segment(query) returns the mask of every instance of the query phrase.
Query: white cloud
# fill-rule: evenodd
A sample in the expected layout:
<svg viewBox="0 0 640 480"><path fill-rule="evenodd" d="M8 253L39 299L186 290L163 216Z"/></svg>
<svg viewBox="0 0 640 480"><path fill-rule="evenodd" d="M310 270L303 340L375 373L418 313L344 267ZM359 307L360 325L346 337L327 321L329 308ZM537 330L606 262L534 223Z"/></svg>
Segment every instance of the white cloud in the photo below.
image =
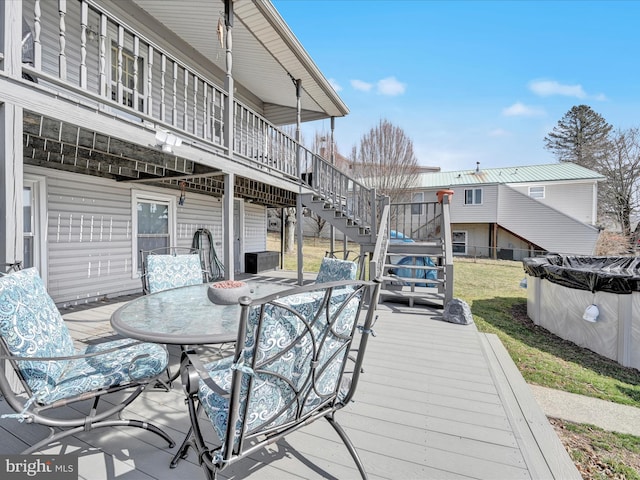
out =
<svg viewBox="0 0 640 480"><path fill-rule="evenodd" d="M351 86L355 89L360 91L367 92L371 91L373 85L369 83L359 80L355 79L357 80L351 80Z"/></svg>
<svg viewBox="0 0 640 480"><path fill-rule="evenodd" d="M545 114L544 110L538 107L528 106L520 102L517 102L512 105L503 109L502 114L505 116L524 116L528 117L535 116L541 116Z"/></svg>
<svg viewBox="0 0 640 480"><path fill-rule="evenodd" d="M563 85L556 81L542 80L531 81L529 85L530 90L539 96L545 97L555 95L574 97L582 99L587 97L587 94L581 84L571 85Z"/></svg>
<svg viewBox="0 0 640 480"><path fill-rule="evenodd" d="M510 132L504 129L500 128L497 128L489 132L489 136L492 137L500 137L509 136Z"/></svg>
<svg viewBox="0 0 640 480"><path fill-rule="evenodd" d="M393 76L382 79L377 82L377 92L382 95L395 96L403 94L406 90L406 84L400 82Z"/></svg>
<svg viewBox="0 0 640 480"><path fill-rule="evenodd" d="M341 86L335 79L331 78L327 80L336 92L338 92L342 91L342 87Z"/></svg>

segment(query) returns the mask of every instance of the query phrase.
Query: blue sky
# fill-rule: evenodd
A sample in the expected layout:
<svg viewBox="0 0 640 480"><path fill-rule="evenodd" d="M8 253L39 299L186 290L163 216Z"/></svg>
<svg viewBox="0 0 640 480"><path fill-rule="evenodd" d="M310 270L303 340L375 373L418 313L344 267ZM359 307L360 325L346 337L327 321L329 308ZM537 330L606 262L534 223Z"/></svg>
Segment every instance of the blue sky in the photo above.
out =
<svg viewBox="0 0 640 480"><path fill-rule="evenodd" d="M350 109L349 116L336 119L335 137L340 153L347 155L363 136L383 118L401 128L412 141L419 163L447 171L475 168L477 161L485 168L554 163L556 159L544 149L543 139L573 105L587 104L617 130L640 126L640 31L638 25L640 2L632 0L616 1L512 1L360 0L272 0L276 8ZM330 121L322 121L302 131L309 140L315 131L330 131Z"/></svg>

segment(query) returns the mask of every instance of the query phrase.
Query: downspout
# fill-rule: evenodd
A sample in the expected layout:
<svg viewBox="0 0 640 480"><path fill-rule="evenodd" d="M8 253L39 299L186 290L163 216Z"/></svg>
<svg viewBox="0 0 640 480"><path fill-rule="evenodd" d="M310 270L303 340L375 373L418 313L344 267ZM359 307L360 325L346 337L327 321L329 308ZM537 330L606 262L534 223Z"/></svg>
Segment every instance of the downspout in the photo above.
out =
<svg viewBox="0 0 640 480"><path fill-rule="evenodd" d="M299 286L303 284L303 241L302 188L302 152L300 143L301 141L301 87L302 81L299 79L294 80L296 88L296 140L297 144L296 155L296 159L299 181L299 192L296 201L296 225L297 247L297 278Z"/></svg>
<svg viewBox="0 0 640 480"><path fill-rule="evenodd" d="M232 39L233 17L233 0L225 0L225 34L226 64L225 89L227 93L224 116L224 141L229 159L233 159L234 119L234 80L232 74ZM225 278L231 280L235 279L234 224L233 208L234 202L234 196L235 174L227 172L224 176L223 219L223 225L227 225L223 232Z"/></svg>

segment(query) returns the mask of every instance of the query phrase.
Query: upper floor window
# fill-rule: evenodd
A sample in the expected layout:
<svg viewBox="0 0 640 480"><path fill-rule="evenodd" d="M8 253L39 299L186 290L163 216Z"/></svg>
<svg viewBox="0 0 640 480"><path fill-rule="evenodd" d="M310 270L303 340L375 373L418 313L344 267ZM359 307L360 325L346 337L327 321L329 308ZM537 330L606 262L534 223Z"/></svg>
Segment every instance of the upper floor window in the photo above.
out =
<svg viewBox="0 0 640 480"><path fill-rule="evenodd" d="M465 205L478 205L482 204L482 188L476 188L474 189L464 189L464 201Z"/></svg>
<svg viewBox="0 0 640 480"><path fill-rule="evenodd" d="M541 199L545 198L545 187L543 186L533 186L529 187L529 196L532 198Z"/></svg>
<svg viewBox="0 0 640 480"><path fill-rule="evenodd" d="M122 74L121 78L122 86L122 104L140 111L144 111L144 96L142 92L144 62L142 57L135 58L134 54L130 50L122 49ZM111 96L112 100L117 101L118 95L118 63L119 51L118 47L114 42L111 49ZM134 106L134 92L138 92L138 101L136 106Z"/></svg>

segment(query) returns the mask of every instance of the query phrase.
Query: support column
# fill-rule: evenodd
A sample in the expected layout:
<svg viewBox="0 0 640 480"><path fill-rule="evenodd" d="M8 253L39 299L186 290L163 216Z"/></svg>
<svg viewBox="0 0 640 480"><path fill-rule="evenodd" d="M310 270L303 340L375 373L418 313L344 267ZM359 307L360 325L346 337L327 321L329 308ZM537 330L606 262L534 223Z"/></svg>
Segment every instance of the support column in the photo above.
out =
<svg viewBox="0 0 640 480"><path fill-rule="evenodd" d="M296 140L297 144L296 151L296 155L298 174L300 181L300 186L296 201L296 217L297 263L297 277L298 285L303 285L303 223L304 219L302 213L303 209L302 202L302 184L301 180L302 176L301 140L301 79L295 80L296 92L296 108L297 112L296 123Z"/></svg>
<svg viewBox="0 0 640 480"><path fill-rule="evenodd" d="M330 158L331 164L335 167L335 142L334 138L335 122L335 117L331 117L331 121L330 126L331 129L330 134ZM330 223L330 250L332 253L332 255L335 250L335 227ZM332 183L332 187L331 189L333 194L335 187ZM333 175L332 178L336 178Z"/></svg>
<svg viewBox="0 0 640 480"><path fill-rule="evenodd" d="M22 138L23 124L23 108L15 105L5 103L0 105L0 219L0 250L0 271L4 271L4 263L11 263L23 260L23 152ZM4 56L3 63L4 73L10 77L21 78L22 72L22 0L0 0L0 18L3 22L1 29L0 46ZM0 90L5 80L0 79Z"/></svg>
<svg viewBox="0 0 640 480"><path fill-rule="evenodd" d="M224 107L224 144L227 149L228 158L233 160L234 142L234 80L232 74L232 39L233 17L233 1L225 0L225 20L224 43L226 54L226 72L224 85L227 95ZM235 255L242 253L234 251L234 198L235 174L224 174L224 196L222 217L223 227L223 237L224 255L223 260L225 268L225 279L233 280L235 276Z"/></svg>
<svg viewBox="0 0 640 480"><path fill-rule="evenodd" d="M241 253L234 251L235 242L234 231L234 194L235 174L232 173L224 175L224 194L222 218L223 222L223 239L224 251L225 279L233 280L235 277L235 255Z"/></svg>

